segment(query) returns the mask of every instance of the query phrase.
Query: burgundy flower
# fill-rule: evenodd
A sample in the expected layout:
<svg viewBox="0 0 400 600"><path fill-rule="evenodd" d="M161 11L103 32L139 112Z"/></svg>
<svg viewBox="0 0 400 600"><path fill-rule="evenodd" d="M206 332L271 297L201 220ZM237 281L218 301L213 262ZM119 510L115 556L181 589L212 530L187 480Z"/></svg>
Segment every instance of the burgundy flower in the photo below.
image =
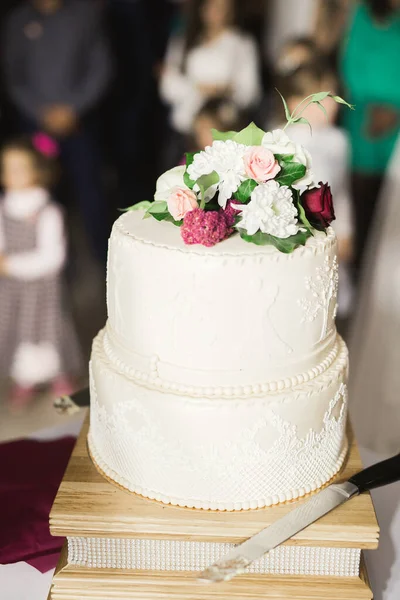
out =
<svg viewBox="0 0 400 600"><path fill-rule="evenodd" d="M305 210L306 216L312 225L319 229L328 227L335 218L331 191L330 186L326 183L319 182L320 187L307 190L301 196L301 202Z"/></svg>
<svg viewBox="0 0 400 600"><path fill-rule="evenodd" d="M181 235L185 244L201 244L208 247L213 246L224 239L229 236L232 230L228 225L224 215L217 211L207 211L197 208L187 213L184 217L181 228Z"/></svg>
<svg viewBox="0 0 400 600"><path fill-rule="evenodd" d="M220 208L220 212L224 217L229 228L232 228L235 223L235 219L237 215L238 215L240 211L238 209L234 208L235 205L239 205L241 203L239 201L230 199L232 200L228 200L227 204L225 209Z"/></svg>

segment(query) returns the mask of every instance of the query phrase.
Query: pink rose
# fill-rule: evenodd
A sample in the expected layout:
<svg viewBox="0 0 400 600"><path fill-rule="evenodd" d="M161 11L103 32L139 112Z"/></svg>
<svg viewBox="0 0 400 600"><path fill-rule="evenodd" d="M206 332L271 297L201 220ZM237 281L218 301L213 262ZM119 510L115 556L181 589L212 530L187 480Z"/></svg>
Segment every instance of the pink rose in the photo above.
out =
<svg viewBox="0 0 400 600"><path fill-rule="evenodd" d="M187 213L198 207L197 197L193 191L187 188L175 187L171 193L167 201L168 209L173 218L177 221L181 220Z"/></svg>
<svg viewBox="0 0 400 600"><path fill-rule="evenodd" d="M274 178L281 169L281 168L273 153L269 150L261 146L251 146L244 156L244 161L246 173L248 177L260 183L261 183Z"/></svg>

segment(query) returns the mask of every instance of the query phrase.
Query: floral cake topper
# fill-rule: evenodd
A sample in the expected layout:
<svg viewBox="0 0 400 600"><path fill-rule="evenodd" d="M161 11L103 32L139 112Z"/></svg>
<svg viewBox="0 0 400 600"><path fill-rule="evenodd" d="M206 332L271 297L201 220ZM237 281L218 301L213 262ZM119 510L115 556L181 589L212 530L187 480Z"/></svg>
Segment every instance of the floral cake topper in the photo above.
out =
<svg viewBox="0 0 400 600"><path fill-rule="evenodd" d="M159 177L153 202L145 201L132 206L127 210L145 210L144 218L152 217L160 221L166 220L180 227L183 241L187 244L201 244L205 246L212 246L236 233L244 240L259 245L273 245L281 252L290 253L314 234L314 230L324 231L335 218L330 188L327 183L316 182L312 169L312 159L308 151L301 145L292 141L284 131L288 125L299 123L309 124L302 114L309 104L315 104L325 111L322 101L327 97L353 108L341 98L328 92L321 92L307 96L291 114L282 96L287 122L284 128L265 132L252 123L240 132L231 131L223 133L212 129L213 143L200 152L186 154L186 164L172 168Z"/></svg>

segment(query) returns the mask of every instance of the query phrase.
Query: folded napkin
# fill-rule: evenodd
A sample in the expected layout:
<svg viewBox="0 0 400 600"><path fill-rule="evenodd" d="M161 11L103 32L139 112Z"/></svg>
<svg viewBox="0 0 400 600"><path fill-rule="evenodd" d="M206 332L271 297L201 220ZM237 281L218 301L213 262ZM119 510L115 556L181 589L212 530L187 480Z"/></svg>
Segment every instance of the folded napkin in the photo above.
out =
<svg viewBox="0 0 400 600"><path fill-rule="evenodd" d="M56 566L58 556L62 546L63 538L50 536L49 527L49 513L73 448L75 441L75 437L65 437L51 441L22 440L0 444L0 563L5 564L25 561L43 573Z"/></svg>

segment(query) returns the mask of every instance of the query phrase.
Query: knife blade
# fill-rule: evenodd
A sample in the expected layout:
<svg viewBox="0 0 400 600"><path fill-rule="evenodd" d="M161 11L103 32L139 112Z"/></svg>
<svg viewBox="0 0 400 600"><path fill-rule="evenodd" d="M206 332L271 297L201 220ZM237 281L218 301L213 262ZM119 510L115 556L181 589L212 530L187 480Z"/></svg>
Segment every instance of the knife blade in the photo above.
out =
<svg viewBox="0 0 400 600"><path fill-rule="evenodd" d="M234 548L199 575L198 580L209 583L227 581L244 572L253 561L261 557L339 506L360 493L400 480L400 453L398 455L369 467L358 473L345 482L337 484L332 484L269 526L265 528Z"/></svg>

